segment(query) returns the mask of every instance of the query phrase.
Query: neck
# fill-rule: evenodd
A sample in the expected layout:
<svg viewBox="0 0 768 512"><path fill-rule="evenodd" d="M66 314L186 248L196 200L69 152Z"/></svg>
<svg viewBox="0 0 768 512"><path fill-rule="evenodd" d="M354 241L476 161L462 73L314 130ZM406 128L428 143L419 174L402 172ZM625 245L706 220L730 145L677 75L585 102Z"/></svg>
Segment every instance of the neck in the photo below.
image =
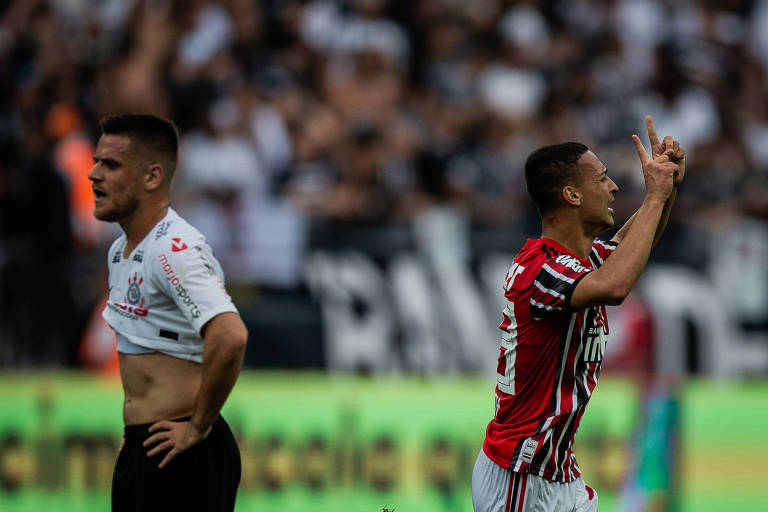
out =
<svg viewBox="0 0 768 512"><path fill-rule="evenodd" d="M140 208L131 216L120 223L121 227L126 235L126 241L125 253L130 254L133 250L146 236L159 221L165 216L170 205L169 200L164 200L157 204Z"/></svg>
<svg viewBox="0 0 768 512"><path fill-rule="evenodd" d="M562 218L564 216L552 215L546 216L542 219L542 237L554 240L570 250L575 254L583 259L588 259L593 243L598 234L586 229L584 225L578 222Z"/></svg>

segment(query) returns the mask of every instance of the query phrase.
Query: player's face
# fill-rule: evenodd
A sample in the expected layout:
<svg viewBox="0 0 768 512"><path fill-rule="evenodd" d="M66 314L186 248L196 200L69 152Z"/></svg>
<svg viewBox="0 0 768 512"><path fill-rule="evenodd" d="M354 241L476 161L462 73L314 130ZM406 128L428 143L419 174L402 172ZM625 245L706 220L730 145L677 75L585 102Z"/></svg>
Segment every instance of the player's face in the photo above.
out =
<svg viewBox="0 0 768 512"><path fill-rule="evenodd" d="M607 167L590 151L586 151L579 160L582 182L578 188L584 197L580 208L582 220L585 224L592 226L599 232L614 225L614 211L609 205L613 202L615 193L620 189L607 174Z"/></svg>
<svg viewBox="0 0 768 512"><path fill-rule="evenodd" d="M141 170L136 158L130 150L130 138L119 135L105 135L99 139L94 156L94 165L88 174L94 195L94 215L97 219L110 222L120 222L130 217L137 209L139 205L139 193L141 189Z"/></svg>

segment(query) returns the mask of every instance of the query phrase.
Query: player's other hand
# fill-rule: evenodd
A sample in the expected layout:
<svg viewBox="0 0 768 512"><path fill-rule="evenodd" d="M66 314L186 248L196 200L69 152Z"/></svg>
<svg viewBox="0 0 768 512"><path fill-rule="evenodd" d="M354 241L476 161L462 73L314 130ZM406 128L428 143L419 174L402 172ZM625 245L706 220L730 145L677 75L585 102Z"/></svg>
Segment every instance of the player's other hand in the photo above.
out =
<svg viewBox="0 0 768 512"><path fill-rule="evenodd" d="M205 432L200 432L194 428L189 421L180 422L170 421L160 421L153 424L148 430L154 434L144 441L143 445L145 448L152 447L147 453L148 458L167 450L168 452L160 463L158 467L163 468L182 452L194 446L206 438L211 430L210 426Z"/></svg>
<svg viewBox="0 0 768 512"><path fill-rule="evenodd" d="M633 135L632 138L637 150L642 166L645 181L646 191L646 198L650 198L659 199L665 201L669 198L673 189L673 185L675 174L679 172L679 167L677 163L672 162L670 158L674 150L671 148L666 150L655 158L651 158L646 151L637 135Z"/></svg>
<svg viewBox="0 0 768 512"><path fill-rule="evenodd" d="M673 186L678 186L683 180L685 173L685 149L680 145L679 141L675 140L670 136L665 136L662 141L659 141L655 128L652 117L648 114L645 118L649 141L651 146L651 158L655 159L669 150L673 150L669 155L669 160L678 165L678 169L673 178Z"/></svg>

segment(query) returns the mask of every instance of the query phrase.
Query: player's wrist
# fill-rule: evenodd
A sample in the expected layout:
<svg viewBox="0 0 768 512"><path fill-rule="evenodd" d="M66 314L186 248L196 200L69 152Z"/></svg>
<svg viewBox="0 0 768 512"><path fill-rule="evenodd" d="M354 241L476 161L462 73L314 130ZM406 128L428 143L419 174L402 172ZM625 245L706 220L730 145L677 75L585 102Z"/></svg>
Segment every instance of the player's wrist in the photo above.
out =
<svg viewBox="0 0 768 512"><path fill-rule="evenodd" d="M652 194L646 194L643 204L648 206L652 208L659 207L663 207L667 199L668 195L663 195L660 193L654 193Z"/></svg>
<svg viewBox="0 0 768 512"><path fill-rule="evenodd" d="M212 427L204 425L198 421L191 419L188 426L190 434L195 438L202 438L206 436Z"/></svg>

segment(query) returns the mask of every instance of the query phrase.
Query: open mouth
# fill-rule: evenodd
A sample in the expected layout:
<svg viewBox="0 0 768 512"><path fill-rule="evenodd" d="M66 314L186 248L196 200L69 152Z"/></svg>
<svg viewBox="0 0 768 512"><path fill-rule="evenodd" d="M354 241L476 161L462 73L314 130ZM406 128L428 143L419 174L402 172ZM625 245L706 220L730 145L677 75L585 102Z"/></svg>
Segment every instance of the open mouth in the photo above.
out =
<svg viewBox="0 0 768 512"><path fill-rule="evenodd" d="M98 190L95 190L94 188L93 192L95 199L100 199L105 197L106 195L106 194Z"/></svg>

